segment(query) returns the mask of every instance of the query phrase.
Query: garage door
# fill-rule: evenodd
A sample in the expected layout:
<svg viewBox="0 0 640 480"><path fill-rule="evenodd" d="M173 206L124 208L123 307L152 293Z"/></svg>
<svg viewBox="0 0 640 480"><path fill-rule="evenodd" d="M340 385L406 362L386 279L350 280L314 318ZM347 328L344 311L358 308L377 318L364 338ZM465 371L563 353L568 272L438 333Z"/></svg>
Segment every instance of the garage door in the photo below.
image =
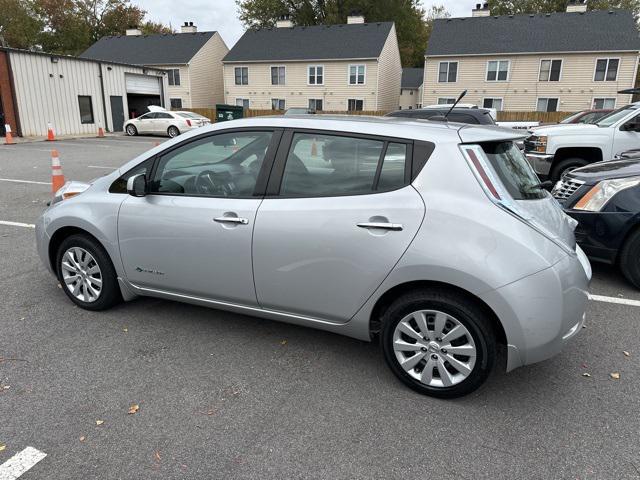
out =
<svg viewBox="0 0 640 480"><path fill-rule="evenodd" d="M127 93L149 95L161 95L160 79L159 77L151 76L126 74L126 89Z"/></svg>

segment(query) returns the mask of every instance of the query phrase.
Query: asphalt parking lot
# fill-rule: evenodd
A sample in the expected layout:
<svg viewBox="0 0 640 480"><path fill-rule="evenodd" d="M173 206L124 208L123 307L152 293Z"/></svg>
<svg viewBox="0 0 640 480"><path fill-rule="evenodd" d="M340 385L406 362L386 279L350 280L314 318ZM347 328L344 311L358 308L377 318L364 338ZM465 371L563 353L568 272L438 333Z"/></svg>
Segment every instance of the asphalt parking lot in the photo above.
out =
<svg viewBox="0 0 640 480"><path fill-rule="evenodd" d="M559 357L506 374L497 372L481 390L465 398L447 402L421 396L402 386L387 368L377 346L309 329L155 299L140 299L104 313L92 313L75 308L42 265L35 251L32 224L50 198L50 148L58 148L66 179L88 180L114 169L163 139L113 137L0 147L0 465L29 446L45 454L21 479L103 479L298 478L357 479L421 477L443 479L640 479L640 370L640 295L612 268L594 265L594 278L586 328Z"/></svg>

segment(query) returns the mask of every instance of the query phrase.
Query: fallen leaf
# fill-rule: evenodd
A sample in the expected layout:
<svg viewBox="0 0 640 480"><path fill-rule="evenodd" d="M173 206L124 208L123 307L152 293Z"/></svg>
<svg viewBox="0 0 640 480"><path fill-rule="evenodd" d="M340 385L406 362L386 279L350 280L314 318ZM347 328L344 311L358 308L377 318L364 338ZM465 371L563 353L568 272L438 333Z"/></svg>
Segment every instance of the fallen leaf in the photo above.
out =
<svg viewBox="0 0 640 480"><path fill-rule="evenodd" d="M610 377L613 379L620 379L620 373L616 372L614 372L610 374Z"/></svg>
<svg viewBox="0 0 640 480"><path fill-rule="evenodd" d="M24 321L25 319L25 317L21 317L21 319L19 320Z"/></svg>
<svg viewBox="0 0 640 480"><path fill-rule="evenodd" d="M0 452L1 452L6 449L6 445L4 444L0 444Z"/></svg>
<svg viewBox="0 0 640 480"><path fill-rule="evenodd" d="M160 457L159 451L156 450L154 453L155 460L159 462L161 459L161 455Z"/></svg>
<svg viewBox="0 0 640 480"><path fill-rule="evenodd" d="M591 374L585 372L585 373L582 374L583 377L591 377Z"/></svg>
<svg viewBox="0 0 640 480"><path fill-rule="evenodd" d="M104 424L104 420L96 420L96 425L99 426L103 424Z"/></svg>
<svg viewBox="0 0 640 480"><path fill-rule="evenodd" d="M134 414L138 412L139 410L139 405L135 404L132 404L128 411L128 414Z"/></svg>
<svg viewBox="0 0 640 480"><path fill-rule="evenodd" d="M61 289L62 287L60 283L59 284L58 282L57 287Z"/></svg>
<svg viewBox="0 0 640 480"><path fill-rule="evenodd" d="M128 328L123 328L123 332L127 333L128 332Z"/></svg>
<svg viewBox="0 0 640 480"><path fill-rule="evenodd" d="M630 352L626 351L623 351L624 356L629 357L631 356Z"/></svg>
<svg viewBox="0 0 640 480"><path fill-rule="evenodd" d="M287 344L287 340L283 340L279 343L281 343L281 345L285 345Z"/></svg>
<svg viewBox="0 0 640 480"><path fill-rule="evenodd" d="M6 390L10 389L10 385L7 385L3 386L3 389Z"/></svg>
<svg viewBox="0 0 640 480"><path fill-rule="evenodd" d="M81 436L79 439L80 442L84 442L85 440L85 436Z"/></svg>

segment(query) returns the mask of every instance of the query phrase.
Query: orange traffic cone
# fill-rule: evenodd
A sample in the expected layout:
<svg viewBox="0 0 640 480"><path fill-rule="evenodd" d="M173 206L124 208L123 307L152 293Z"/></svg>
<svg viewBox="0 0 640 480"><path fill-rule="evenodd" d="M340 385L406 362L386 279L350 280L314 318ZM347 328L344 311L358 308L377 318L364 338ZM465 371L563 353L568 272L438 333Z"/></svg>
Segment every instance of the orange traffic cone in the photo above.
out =
<svg viewBox="0 0 640 480"><path fill-rule="evenodd" d="M6 124L5 127L5 133L6 131L5 138L5 145L13 145L14 143L11 131L11 128L9 124Z"/></svg>
<svg viewBox="0 0 640 480"><path fill-rule="evenodd" d="M51 123L48 123L48 128L47 141L55 141L55 134Z"/></svg>
<svg viewBox="0 0 640 480"><path fill-rule="evenodd" d="M54 194L65 184L65 180L58 154L57 150L53 149L51 153L52 175L52 191Z"/></svg>
<svg viewBox="0 0 640 480"><path fill-rule="evenodd" d="M103 127L100 124L98 131L98 138L104 138L105 136Z"/></svg>

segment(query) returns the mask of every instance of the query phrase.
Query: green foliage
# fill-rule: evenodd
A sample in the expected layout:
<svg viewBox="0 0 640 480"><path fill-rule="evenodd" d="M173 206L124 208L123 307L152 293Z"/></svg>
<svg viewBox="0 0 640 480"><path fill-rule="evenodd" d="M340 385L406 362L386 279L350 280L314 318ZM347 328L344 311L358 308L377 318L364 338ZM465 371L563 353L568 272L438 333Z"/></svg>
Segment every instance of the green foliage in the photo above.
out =
<svg viewBox="0 0 640 480"><path fill-rule="evenodd" d="M561 12L566 11L567 0L490 0L489 3L492 14L500 15L524 13L538 13ZM587 4L589 10L598 10L621 9L631 10L636 18L640 18L640 0L589 0Z"/></svg>
<svg viewBox="0 0 640 480"><path fill-rule="evenodd" d="M33 16L31 5L27 2L20 0L0 0L0 35L4 40L7 45L17 48L29 48L33 45L33 41L39 34L43 26L41 21Z"/></svg>
<svg viewBox="0 0 640 480"><path fill-rule="evenodd" d="M403 66L421 66L424 61L424 54L428 38L428 28L424 20L425 12L419 0L237 0L240 13L240 19L247 28L273 27L280 16L287 13L296 25L345 24L349 13L354 10L362 12L368 22L395 21Z"/></svg>

